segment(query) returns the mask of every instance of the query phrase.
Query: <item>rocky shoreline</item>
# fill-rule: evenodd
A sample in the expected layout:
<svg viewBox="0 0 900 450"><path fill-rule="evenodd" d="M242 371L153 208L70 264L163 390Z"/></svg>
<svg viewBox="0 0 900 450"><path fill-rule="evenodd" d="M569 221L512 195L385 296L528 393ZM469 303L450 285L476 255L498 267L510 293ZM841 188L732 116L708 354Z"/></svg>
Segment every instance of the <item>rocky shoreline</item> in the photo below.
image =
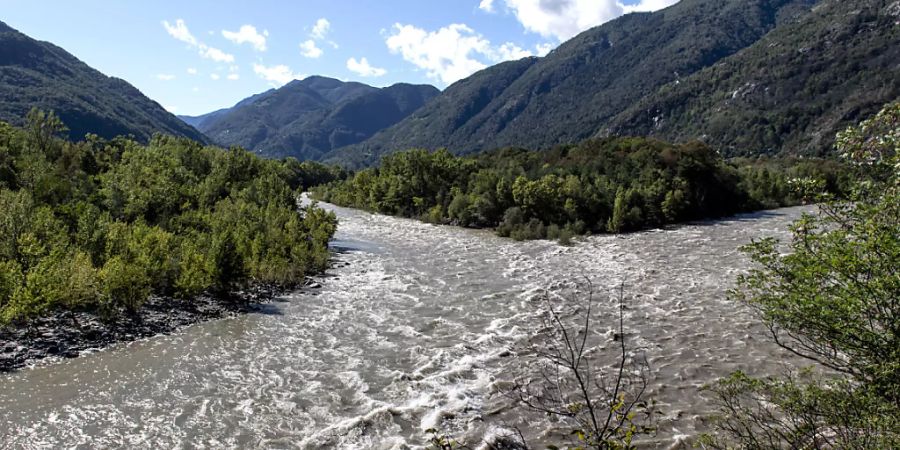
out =
<svg viewBox="0 0 900 450"><path fill-rule="evenodd" d="M75 358L85 351L105 348L118 343L124 343L161 334L168 334L197 323L260 310L262 306L289 290L270 285L255 285L243 291L222 297L203 295L191 300L183 300L166 297L151 297L134 316L122 316L113 321L104 321L97 313L63 311L32 321L24 325L0 329L0 373L14 371L48 358ZM321 286L315 280L309 280L298 288L316 288Z"/></svg>

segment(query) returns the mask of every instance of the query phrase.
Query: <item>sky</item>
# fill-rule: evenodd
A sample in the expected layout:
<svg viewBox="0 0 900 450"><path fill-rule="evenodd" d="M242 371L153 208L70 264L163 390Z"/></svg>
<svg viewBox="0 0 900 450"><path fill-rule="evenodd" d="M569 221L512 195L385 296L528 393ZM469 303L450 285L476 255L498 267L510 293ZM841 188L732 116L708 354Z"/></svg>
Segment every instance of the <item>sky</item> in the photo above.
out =
<svg viewBox="0 0 900 450"><path fill-rule="evenodd" d="M502 61L543 55L578 33L629 12L659 10L679 0L374 0L284 1L180 0L0 0L0 20L33 38L54 43L105 74L124 79L175 114L197 115L228 107L249 96L315 74L382 87L401 82L433 85L441 89L479 70Z"/></svg>

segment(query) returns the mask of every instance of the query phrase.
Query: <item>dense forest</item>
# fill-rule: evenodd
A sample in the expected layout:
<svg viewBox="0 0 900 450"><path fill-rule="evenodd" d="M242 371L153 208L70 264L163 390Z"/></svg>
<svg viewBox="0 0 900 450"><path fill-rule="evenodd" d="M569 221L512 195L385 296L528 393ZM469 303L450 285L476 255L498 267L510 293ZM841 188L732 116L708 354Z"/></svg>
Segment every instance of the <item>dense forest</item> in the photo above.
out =
<svg viewBox="0 0 900 450"><path fill-rule="evenodd" d="M313 205L298 209L297 192L308 185L322 183L341 175L338 171L290 159L283 161L263 160L243 150L207 147L188 139L157 135L145 146L123 137L107 141L92 135L77 143L61 139L67 129L56 116L33 109L23 130L0 122L0 324L22 320L60 309L99 311L109 318L136 310L152 294L189 299L204 291L225 292L253 283L290 285L300 281L308 274L325 269L329 259L327 245L336 228L336 217Z"/></svg>
<svg viewBox="0 0 900 450"><path fill-rule="evenodd" d="M499 234L517 239L559 239L564 243L576 234L631 231L691 220L720 217L741 212L796 204L802 201L789 184L798 180L820 180L828 190L839 191L847 182L847 174L842 165L834 161L814 159L742 159L726 162L717 152L701 143L675 145L644 138L607 138L558 147L546 153L519 149L504 149L471 157L455 157L445 150L432 153L420 149L385 156L379 167L362 170L350 178L314 188L314 197L335 204L440 223L496 228Z"/></svg>

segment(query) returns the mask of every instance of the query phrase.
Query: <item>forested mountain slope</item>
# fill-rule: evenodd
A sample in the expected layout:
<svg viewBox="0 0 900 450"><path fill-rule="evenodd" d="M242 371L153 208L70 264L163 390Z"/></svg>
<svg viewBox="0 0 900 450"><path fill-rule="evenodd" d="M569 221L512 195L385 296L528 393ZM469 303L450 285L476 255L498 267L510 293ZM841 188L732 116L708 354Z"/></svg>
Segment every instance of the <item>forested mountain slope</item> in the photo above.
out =
<svg viewBox="0 0 900 450"><path fill-rule="evenodd" d="M659 12L630 14L582 33L542 58L532 58L491 67L451 86L436 100L401 122L359 145L330 154L329 160L370 164L382 153L416 147L433 148L446 147L455 153L467 153L507 146L542 148L561 143L575 142L595 134L625 109L664 86L705 68L753 44L778 25L796 20L808 11L813 0L685 0Z"/></svg>
<svg viewBox="0 0 900 450"><path fill-rule="evenodd" d="M206 138L198 131L164 109L161 105L145 96L135 87L120 79L107 76L92 68L64 50L50 43L35 40L0 22L0 120L19 125L24 124L26 114L34 107L54 111L69 128L69 137L80 140L89 132L108 139L120 135L131 135L143 142L147 142L153 133L159 132L206 142Z"/></svg>
<svg viewBox="0 0 900 450"><path fill-rule="evenodd" d="M289 83L283 87L249 98L230 109L199 117L198 127L220 145L245 147L267 157L295 157L299 159L316 159L332 149L357 143L398 122L440 93L434 86L398 84L382 89L355 82L344 82L329 78L315 76Z"/></svg>
<svg viewBox="0 0 900 450"><path fill-rule="evenodd" d="M655 136L665 139L679 141L702 139L729 155L786 152L804 154L821 154L830 150L836 132L875 113L886 103L900 97L900 2L893 0L829 0L822 2L801 20L778 28L749 48L707 69L667 85L628 108L603 129L600 134Z"/></svg>

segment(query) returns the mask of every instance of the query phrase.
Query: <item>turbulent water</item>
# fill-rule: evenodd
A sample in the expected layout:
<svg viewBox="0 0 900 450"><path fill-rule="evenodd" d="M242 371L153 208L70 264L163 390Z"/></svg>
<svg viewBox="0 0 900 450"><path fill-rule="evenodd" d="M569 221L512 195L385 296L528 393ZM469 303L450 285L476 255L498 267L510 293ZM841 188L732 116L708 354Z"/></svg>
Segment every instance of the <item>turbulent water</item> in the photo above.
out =
<svg viewBox="0 0 900 450"><path fill-rule="evenodd" d="M650 363L650 392L663 414L658 435L647 442L650 447L670 448L704 428L712 406L699 387L738 368L758 375L783 371L790 358L767 339L766 332L746 309L727 300L724 292L748 263L735 248L758 236L787 237L787 224L804 210L788 209L675 228L627 235L592 237L565 248L550 242L515 242L486 232L436 226L329 206L342 221L334 244L336 264L321 281L324 287L286 296L259 313L196 325L180 332L99 351L71 360L52 362L0 377L0 448L100 447L161 448L416 448L424 445L425 429L436 426L470 440L506 427L521 427L536 444L548 439L543 416L520 410L504 410L509 398L498 393L506 380L529 373L518 354L537 328L536 318L543 290L584 275L595 284L601 306L611 306L605 292L624 281L627 310L625 321L630 346ZM613 342L614 321L597 317L595 333Z"/></svg>

